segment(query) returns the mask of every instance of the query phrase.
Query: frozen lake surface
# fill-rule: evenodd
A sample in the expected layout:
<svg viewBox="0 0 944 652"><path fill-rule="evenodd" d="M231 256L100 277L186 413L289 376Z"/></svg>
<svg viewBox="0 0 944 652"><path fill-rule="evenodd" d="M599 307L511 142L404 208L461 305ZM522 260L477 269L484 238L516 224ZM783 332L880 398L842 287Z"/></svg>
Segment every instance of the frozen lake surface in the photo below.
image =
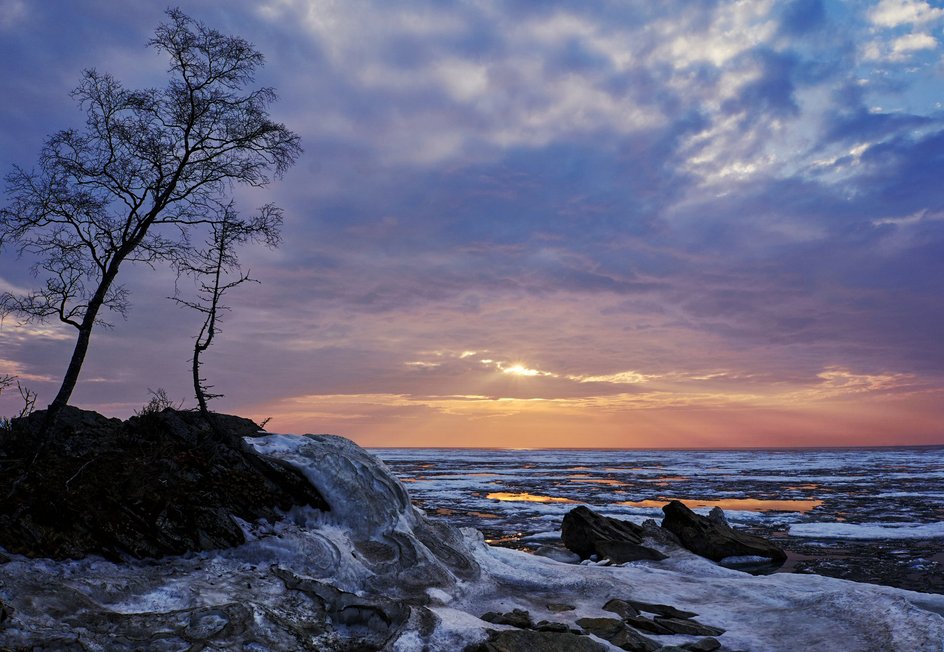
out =
<svg viewBox="0 0 944 652"><path fill-rule="evenodd" d="M586 450L372 449L406 485L415 504L432 516L480 529L491 544L528 550L558 540L562 516L581 503L609 516L640 522L649 518L662 520L661 506L672 499L682 500L702 515L715 505L723 507L731 524L777 540L791 555L782 572L814 573L944 594L944 447L905 447L901 448L788 450Z"/></svg>

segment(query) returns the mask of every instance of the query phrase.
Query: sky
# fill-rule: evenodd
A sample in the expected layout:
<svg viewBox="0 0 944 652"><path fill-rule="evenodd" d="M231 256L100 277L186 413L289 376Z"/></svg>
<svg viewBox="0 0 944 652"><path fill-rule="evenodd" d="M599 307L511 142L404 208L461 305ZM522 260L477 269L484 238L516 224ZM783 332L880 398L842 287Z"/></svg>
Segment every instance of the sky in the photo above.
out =
<svg viewBox="0 0 944 652"><path fill-rule="evenodd" d="M366 446L609 447L731 447L944 444L944 3L919 0L672 1L568 2L503 1L207 0L180 3L184 12L218 30L249 39L267 58L256 82L278 89L271 115L301 135L304 153L284 177L263 189L235 189L235 199L245 212L270 201L285 209L282 246L243 250L241 260L259 282L232 290L221 334L204 357L206 379L223 395L213 409L270 421L270 431L343 434ZM130 87L163 86L167 62L146 45L165 8L149 0L0 1L0 170L34 166L44 139L59 129L82 126L83 117L69 95L85 67L111 73ZM167 299L175 282L170 270L127 267L122 272L131 294L131 311L95 334L72 404L117 416L129 416L156 388L192 407L188 361L199 318ZM53 323L24 325L8 316L0 326L0 373L16 374L48 404L71 355L73 331ZM36 288L30 260L0 252L0 291ZM16 412L20 400L9 392L0 397L0 415Z"/></svg>

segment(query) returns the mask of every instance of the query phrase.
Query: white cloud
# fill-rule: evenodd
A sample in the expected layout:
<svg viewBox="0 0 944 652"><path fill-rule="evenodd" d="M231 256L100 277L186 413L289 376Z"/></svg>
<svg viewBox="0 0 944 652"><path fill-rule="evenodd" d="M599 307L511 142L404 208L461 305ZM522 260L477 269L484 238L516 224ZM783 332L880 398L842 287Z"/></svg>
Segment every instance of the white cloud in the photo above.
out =
<svg viewBox="0 0 944 652"><path fill-rule="evenodd" d="M913 33L897 38L892 44L892 51L894 55L904 56L917 51L927 49L933 49L937 47L937 42L935 38L925 33Z"/></svg>
<svg viewBox="0 0 944 652"><path fill-rule="evenodd" d="M868 12L869 19L876 26L889 28L909 24L921 25L941 18L944 14L944 9L932 7L929 3L921 0L882 0Z"/></svg>

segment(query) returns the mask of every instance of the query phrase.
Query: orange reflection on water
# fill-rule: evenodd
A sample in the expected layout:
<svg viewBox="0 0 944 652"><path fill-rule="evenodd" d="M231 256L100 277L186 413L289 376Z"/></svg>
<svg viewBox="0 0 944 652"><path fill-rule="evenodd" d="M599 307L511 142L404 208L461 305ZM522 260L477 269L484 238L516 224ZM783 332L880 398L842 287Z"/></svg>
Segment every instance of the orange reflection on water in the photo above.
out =
<svg viewBox="0 0 944 652"><path fill-rule="evenodd" d="M502 501L530 502L549 503L577 503L574 500L562 497L538 495L539 494L503 492L494 492L487 494L486 498Z"/></svg>
<svg viewBox="0 0 944 652"><path fill-rule="evenodd" d="M807 512L823 504L822 500L768 500L748 498L741 499L716 499L712 500L690 499L675 499L691 508L711 507L718 506L724 510L741 511L776 511ZM661 500L626 501L615 503L623 506L660 508L673 499Z"/></svg>

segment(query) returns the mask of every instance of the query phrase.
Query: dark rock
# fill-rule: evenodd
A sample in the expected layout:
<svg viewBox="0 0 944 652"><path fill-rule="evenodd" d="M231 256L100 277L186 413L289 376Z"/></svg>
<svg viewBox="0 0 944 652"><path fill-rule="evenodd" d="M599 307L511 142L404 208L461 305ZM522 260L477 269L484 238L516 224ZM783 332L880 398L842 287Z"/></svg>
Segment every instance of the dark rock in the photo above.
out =
<svg viewBox="0 0 944 652"><path fill-rule="evenodd" d="M576 623L589 633L599 637L624 650L635 652L653 652L659 648L660 644L646 637L639 634L626 626L621 620L605 618L581 618Z"/></svg>
<svg viewBox="0 0 944 652"><path fill-rule="evenodd" d="M603 606L603 610L610 611L619 615L623 618L635 617L639 615L639 610L630 603L624 600L618 599L611 599Z"/></svg>
<svg viewBox="0 0 944 652"><path fill-rule="evenodd" d="M678 609L672 606L668 605L654 603L650 603L634 600L626 601L633 607L639 611L650 613L665 617L676 618L691 618L697 616L697 613Z"/></svg>
<svg viewBox="0 0 944 652"><path fill-rule="evenodd" d="M556 613L567 611L573 611L575 608L575 606L567 604L561 603L547 603L546 608L550 611Z"/></svg>
<svg viewBox="0 0 944 652"><path fill-rule="evenodd" d="M557 633L526 630L508 630L498 631L490 630L488 640L483 643L466 647L464 652L604 652L606 648L601 644L585 636L568 633Z"/></svg>
<svg viewBox="0 0 944 652"><path fill-rule="evenodd" d="M597 541L596 546L597 554L603 558L609 559L611 563L622 563L643 560L648 560L659 561L667 558L667 556L656 550L648 547L632 543L621 541Z"/></svg>
<svg viewBox="0 0 944 652"><path fill-rule="evenodd" d="M305 504L328 511L329 505L297 469L280 460L264 457L243 442L242 435L257 433L260 428L247 419L216 414L212 425L197 412L169 410L133 417L126 422L67 406L53 429L40 438L44 410L14 421L11 429L0 433L0 496L0 545L12 552L32 557L77 558L96 553L111 559L158 557L239 545L246 540L236 519L253 522L263 518L274 520L292 505Z"/></svg>
<svg viewBox="0 0 944 652"><path fill-rule="evenodd" d="M0 628L5 627L7 623L12 617L12 608L8 607L0 600Z"/></svg>
<svg viewBox="0 0 944 652"><path fill-rule="evenodd" d="M764 538L737 531L731 527L698 515L678 501L673 501L663 507L665 517L662 523L662 527L676 534L687 549L714 561L733 556L758 556L765 557L781 562L786 560L786 554L782 548Z"/></svg>
<svg viewBox="0 0 944 652"><path fill-rule="evenodd" d="M617 542L641 547L643 528L633 523L600 515L584 506L578 506L565 515L562 523L561 538L566 547L579 555L584 560L595 554L602 558L606 556L599 548L599 544L606 542ZM636 555L645 554L657 555L662 554L653 550L648 554L636 549Z"/></svg>
<svg viewBox="0 0 944 652"><path fill-rule="evenodd" d="M529 629L533 627L533 621L529 612L522 609L514 609L510 612L488 612L481 616L482 620L496 624L507 625L524 629Z"/></svg>
<svg viewBox="0 0 944 652"><path fill-rule="evenodd" d="M640 615L641 616L632 616L624 618L625 623L636 629L658 635L666 635L676 633L670 629L662 625L658 622Z"/></svg>
<svg viewBox="0 0 944 652"><path fill-rule="evenodd" d="M730 527L730 525L723 510L719 507L715 505L709 512L707 517L709 521L715 524Z"/></svg>
<svg viewBox="0 0 944 652"><path fill-rule="evenodd" d="M0 553L0 564L5 564L11 561L10 557L9 557L1 552Z"/></svg>
<svg viewBox="0 0 944 652"><path fill-rule="evenodd" d="M565 623L542 620L535 624L532 628L536 631L557 632L570 632L571 630L569 626Z"/></svg>
<svg viewBox="0 0 944 652"><path fill-rule="evenodd" d="M683 649L693 652L712 652L721 648L721 644L716 638L705 638L698 641L682 645Z"/></svg>
<svg viewBox="0 0 944 652"><path fill-rule="evenodd" d="M706 625L690 619L670 618L657 616L655 622L667 629L670 633L703 636L718 636L724 633L725 629Z"/></svg>
<svg viewBox="0 0 944 652"><path fill-rule="evenodd" d="M648 539L669 547L683 547L677 536L671 532L663 528L653 519L647 519L642 522L643 535L644 539Z"/></svg>

